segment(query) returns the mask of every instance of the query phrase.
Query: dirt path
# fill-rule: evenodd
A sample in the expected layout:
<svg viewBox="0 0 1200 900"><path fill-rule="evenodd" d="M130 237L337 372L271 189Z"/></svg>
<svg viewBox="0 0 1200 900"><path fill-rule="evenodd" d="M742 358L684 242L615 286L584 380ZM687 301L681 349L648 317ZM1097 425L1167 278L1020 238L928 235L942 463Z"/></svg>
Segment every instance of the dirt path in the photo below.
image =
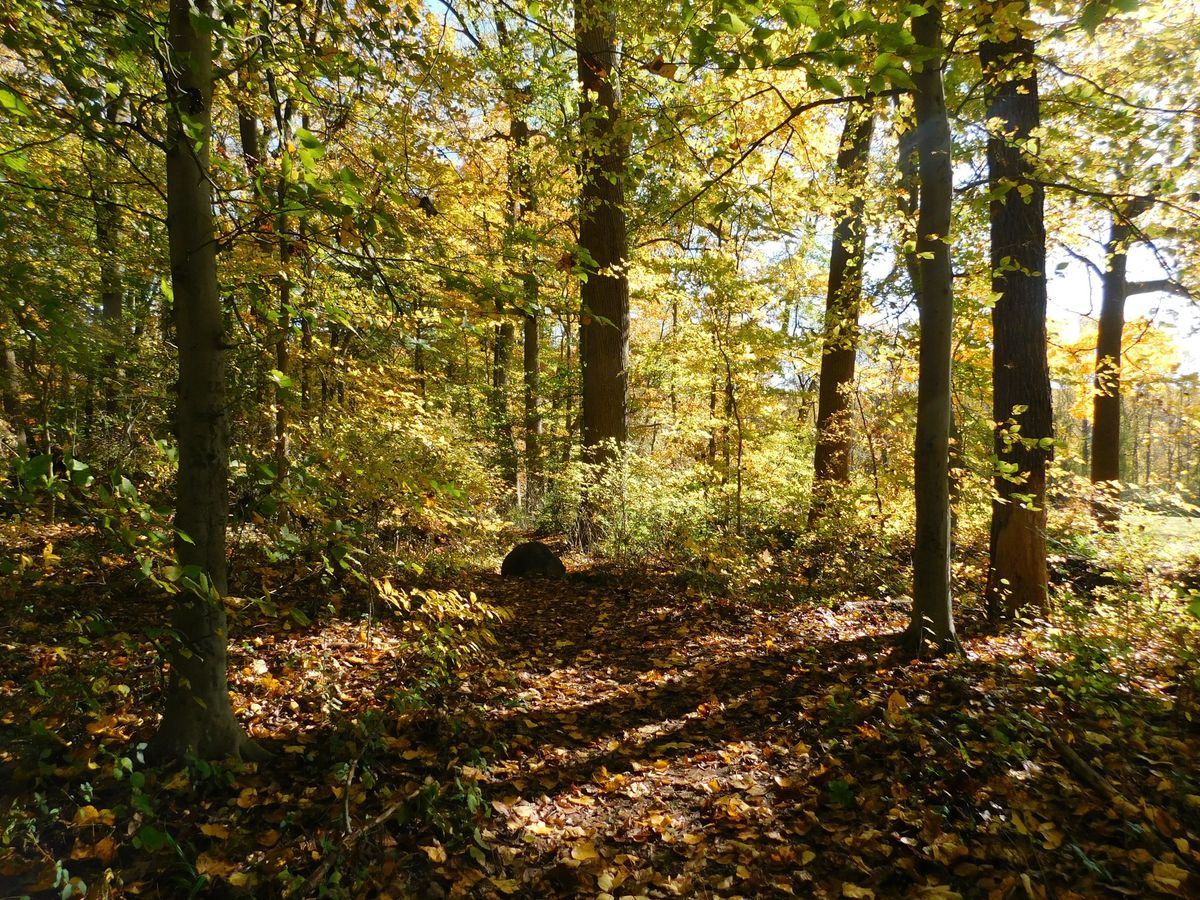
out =
<svg viewBox="0 0 1200 900"><path fill-rule="evenodd" d="M491 763L478 782L492 815L481 834L491 848L491 875L472 885L473 893L533 897L746 896L1096 896L1097 872L1064 848L1068 835L1082 842L1078 817L1103 820L1105 803L1027 758L1036 753L1003 701L1031 687L1023 664L1002 654L924 665L912 671L883 668L884 639L905 623L895 605L861 604L840 614L823 608L769 612L699 600L667 580L597 586L531 584L523 591L497 586L512 602L514 622L501 630L501 659L470 679L455 714L472 729L463 737ZM450 867L447 891L463 892ZM1002 735L1001 757L988 746Z"/></svg>

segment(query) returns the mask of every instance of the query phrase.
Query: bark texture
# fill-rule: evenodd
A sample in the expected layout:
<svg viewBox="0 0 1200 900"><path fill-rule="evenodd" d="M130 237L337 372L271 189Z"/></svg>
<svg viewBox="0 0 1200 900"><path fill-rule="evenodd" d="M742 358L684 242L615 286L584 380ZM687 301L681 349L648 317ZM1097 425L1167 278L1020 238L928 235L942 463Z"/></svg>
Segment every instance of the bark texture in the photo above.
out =
<svg viewBox="0 0 1200 900"><path fill-rule="evenodd" d="M496 447L496 458L501 475L507 488L514 491L517 486L517 458L512 421L509 414L509 374L515 337L515 324L507 319L495 327L493 348L491 410Z"/></svg>
<svg viewBox="0 0 1200 900"><path fill-rule="evenodd" d="M535 511L543 496L542 449L543 422L540 411L540 320L536 314L528 313L524 316L523 333L524 423L526 493L525 494L526 508L529 512ZM536 303L537 288L533 276L528 276L527 295L532 293L532 302Z"/></svg>
<svg viewBox="0 0 1200 900"><path fill-rule="evenodd" d="M833 235L825 313L817 421L818 434L814 458L814 483L809 525L819 518L835 484L848 484L850 475L852 409L850 398L855 372L865 251L865 232L863 218L865 203L865 177L874 125L874 114L871 106L855 104L848 108L837 159L837 190L841 205Z"/></svg>
<svg viewBox="0 0 1200 900"><path fill-rule="evenodd" d="M532 512L537 508L543 493L541 451L543 425L540 413L540 308L538 280L534 272L534 254L527 246L523 252L525 271L522 276L524 298L523 337L523 357L525 504L526 512ZM529 125L525 119L515 115L510 124L510 138L511 224L515 232L522 224L526 215L536 209L537 197L533 185L529 153Z"/></svg>
<svg viewBox="0 0 1200 900"><path fill-rule="evenodd" d="M936 653L958 647L951 606L950 571L949 441L951 426L951 374L953 298L949 235L951 221L952 187L951 141L941 70L943 53L941 4L935 1L924 14L913 18L912 31L916 44L927 49L931 56L913 71L920 193L917 233L920 286L918 296L920 330L918 404L915 447L915 484L916 530L913 559L914 577L912 622L905 636L905 648L919 654L931 645Z"/></svg>
<svg viewBox="0 0 1200 900"><path fill-rule="evenodd" d="M223 318L218 286L208 166L212 72L210 32L195 27L191 7L204 16L212 11L208 0L171 0L169 7L169 64L166 69L169 117L166 159L169 251L179 353L177 428L179 447L176 516L178 560L193 580L207 580L212 590L181 594L174 616L178 639L169 651L170 673L163 718L149 748L157 759L210 758L258 754L233 714L226 681L226 616L222 600L226 590L225 536L228 505L228 425L226 417Z"/></svg>
<svg viewBox="0 0 1200 900"><path fill-rule="evenodd" d="M1151 198L1138 198L1114 212L1105 248L1107 261L1103 277L1101 310L1098 329L1095 368L1091 465L1090 476L1099 493L1094 512L1099 522L1107 526L1118 518L1117 500L1119 492L1121 419L1120 382L1125 305L1129 292L1127 277L1127 249L1133 230L1132 221L1152 206Z"/></svg>
<svg viewBox="0 0 1200 900"><path fill-rule="evenodd" d="M0 406L13 434L14 450L18 458L25 458L29 445L26 424L22 411L20 379L20 373L13 342L13 337L8 331L9 325L4 317L0 314Z"/></svg>
<svg viewBox="0 0 1200 900"><path fill-rule="evenodd" d="M100 315L105 328L104 340L109 344L103 356L103 371L101 375L101 394L105 411L111 415L116 411L118 394L122 386L123 374L118 371L122 338L120 325L123 314L123 270L120 253L121 210L117 203L112 182L115 166L111 152L105 149L102 153L102 165L93 195L95 218L96 247L100 263ZM107 105L105 115L110 124L117 121L119 101L114 99Z"/></svg>
<svg viewBox="0 0 1200 900"><path fill-rule="evenodd" d="M1050 448L1026 443L1053 437L1052 399L1047 361L1044 190L1035 176L1035 160L1026 147L1041 123L1034 42L1010 27L1008 40L983 42L980 53L990 98L988 147L992 289L998 298L993 309L993 420L997 423L994 447L998 463L992 507L986 599L989 618L1011 618L1025 610L1045 610L1047 602L1048 578L1045 532L1046 465L1052 454ZM1028 3L1014 11L1019 18L1028 15Z"/></svg>
<svg viewBox="0 0 1200 900"><path fill-rule="evenodd" d="M581 340L583 443L586 458L597 463L607 458L609 442L624 443L628 434L626 400L629 321L629 295L626 269L628 253L623 187L629 143L621 119L615 5L609 0L575 0L575 35L579 78L583 88L580 104L581 146L580 248L590 259L583 260L587 278L581 286Z"/></svg>

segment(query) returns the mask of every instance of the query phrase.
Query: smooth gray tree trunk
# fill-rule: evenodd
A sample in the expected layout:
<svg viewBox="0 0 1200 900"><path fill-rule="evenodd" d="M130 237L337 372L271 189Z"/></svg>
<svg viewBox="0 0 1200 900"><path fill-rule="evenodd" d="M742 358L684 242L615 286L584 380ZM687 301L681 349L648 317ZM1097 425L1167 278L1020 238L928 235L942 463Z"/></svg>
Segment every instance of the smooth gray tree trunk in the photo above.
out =
<svg viewBox="0 0 1200 900"><path fill-rule="evenodd" d="M211 14L211 0L171 0L169 5L168 124L166 161L169 251L179 357L177 420L179 460L175 525L179 533L175 551L187 578L208 588L179 594L173 616L178 640L169 648L170 674L163 717L148 750L154 759L257 757L263 752L251 743L233 713L226 683L227 618L222 601L227 589L225 543L228 508L228 425L225 401L224 323L218 284L208 164L211 133L212 68L210 31L196 27L192 13Z"/></svg>
<svg viewBox="0 0 1200 900"><path fill-rule="evenodd" d="M953 192L951 142L941 70L943 56L941 3L933 2L926 13L912 19L912 32L917 45L928 49L932 56L913 71L920 194L917 233L920 284L918 296L920 329L918 403L915 448L915 490L916 522L912 621L903 639L905 649L918 655L931 647L935 653L958 648L953 619L950 578L951 521L949 498L949 442L952 418L951 373L953 315L953 277L950 255L950 233Z"/></svg>

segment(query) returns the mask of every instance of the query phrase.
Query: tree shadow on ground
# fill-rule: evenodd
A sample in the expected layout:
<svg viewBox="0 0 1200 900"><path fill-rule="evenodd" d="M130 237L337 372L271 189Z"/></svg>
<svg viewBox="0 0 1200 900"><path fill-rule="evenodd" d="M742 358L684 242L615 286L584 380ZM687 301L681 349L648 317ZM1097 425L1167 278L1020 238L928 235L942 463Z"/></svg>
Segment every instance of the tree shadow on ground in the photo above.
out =
<svg viewBox="0 0 1200 900"><path fill-rule="evenodd" d="M969 895L1017 890L1032 870L1034 891L1104 893L1138 883L1110 859L1091 859L1087 849L1099 843L1129 854L1140 844L1136 824L1115 821L1105 800L1070 779L1028 726L1025 710L1056 716L1028 660L995 651L907 666L888 663L889 639L904 625L903 614L884 604L860 603L844 617L816 608L764 609L701 600L681 592L673 579L644 577L598 588L539 583L517 586L484 578L473 589L506 603L514 618L498 631L497 660L471 672L425 731L407 737L454 769L464 750L477 751L488 766L476 783L493 816L484 826L497 852L483 868L495 883L525 897L578 896L623 878L621 890L676 893L739 891L753 896L902 894L946 884ZM409 884L453 890L455 870L434 867Z"/></svg>
<svg viewBox="0 0 1200 900"><path fill-rule="evenodd" d="M965 896L1020 892L1027 876L1036 895L1064 896L1136 891L1144 885L1134 861L1147 845L1137 823L1122 822L1104 798L1072 779L1028 726L1029 716L1060 720L1069 708L1018 645L968 640L969 656L898 667L888 660L889 640L904 624L904 610L864 600L835 611L815 606L768 607L696 597L669 575L641 574L600 581L517 582L484 575L444 584L510 609L492 658L465 666L425 712L398 714L391 700L412 688L413 666L373 655L353 626L358 611L347 606L348 620L292 629L291 639L331 671L327 705L292 719L272 713L306 697L241 678L239 703L258 705L251 722L274 733L275 761L225 783L212 779L194 789L200 805L186 810L166 795L162 814L177 822L176 839L198 850L209 843L201 824L221 824L224 809L239 808L239 826L280 842L256 853L263 872L287 866L304 875L341 840L399 799L406 805L343 860L363 883L412 895L563 897L599 894L791 896L900 896L947 885ZM231 658L235 673L250 668L258 651L248 630L235 633ZM141 706L153 706L153 679L141 659L136 664ZM140 604L108 613L113 628L152 614ZM116 865L131 873L146 865L123 843ZM376 622L377 634L392 634L403 622ZM43 771L82 746L44 758ZM1080 715L1079 728L1101 731L1105 725ZM1162 711L1133 697L1149 720ZM338 641L317 640L332 626Z"/></svg>

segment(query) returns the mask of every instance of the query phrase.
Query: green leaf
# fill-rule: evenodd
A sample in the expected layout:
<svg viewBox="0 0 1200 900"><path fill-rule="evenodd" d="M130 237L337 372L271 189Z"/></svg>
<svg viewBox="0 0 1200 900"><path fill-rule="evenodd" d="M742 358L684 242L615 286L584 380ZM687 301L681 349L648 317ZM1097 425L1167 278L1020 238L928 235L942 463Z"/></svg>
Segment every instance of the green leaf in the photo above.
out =
<svg viewBox="0 0 1200 900"><path fill-rule="evenodd" d="M272 369L268 375L269 379L282 388L292 388L295 384L294 379L290 376L277 369Z"/></svg>
<svg viewBox="0 0 1200 900"><path fill-rule="evenodd" d="M30 115L31 111L20 96L11 90L0 86L0 108L16 116L24 117Z"/></svg>
<svg viewBox="0 0 1200 900"><path fill-rule="evenodd" d="M715 218L719 219L731 210L735 204L735 200L724 200L713 205L711 209L711 215Z"/></svg>
<svg viewBox="0 0 1200 900"><path fill-rule="evenodd" d="M1085 6L1080 16L1080 26L1090 34L1094 34L1097 29L1109 12L1109 3L1105 0L1094 0Z"/></svg>
<svg viewBox="0 0 1200 900"><path fill-rule="evenodd" d="M18 172L24 172L28 171L28 160L24 152L10 151L0 155L0 158L8 169Z"/></svg>
<svg viewBox="0 0 1200 900"><path fill-rule="evenodd" d="M310 131L302 127L296 129L295 136L300 145L313 150L322 149L322 145L319 139Z"/></svg>
<svg viewBox="0 0 1200 900"><path fill-rule="evenodd" d="M170 838L168 834L151 825L144 825L138 832L134 839L134 845L140 849L152 852L156 852L169 844Z"/></svg>

